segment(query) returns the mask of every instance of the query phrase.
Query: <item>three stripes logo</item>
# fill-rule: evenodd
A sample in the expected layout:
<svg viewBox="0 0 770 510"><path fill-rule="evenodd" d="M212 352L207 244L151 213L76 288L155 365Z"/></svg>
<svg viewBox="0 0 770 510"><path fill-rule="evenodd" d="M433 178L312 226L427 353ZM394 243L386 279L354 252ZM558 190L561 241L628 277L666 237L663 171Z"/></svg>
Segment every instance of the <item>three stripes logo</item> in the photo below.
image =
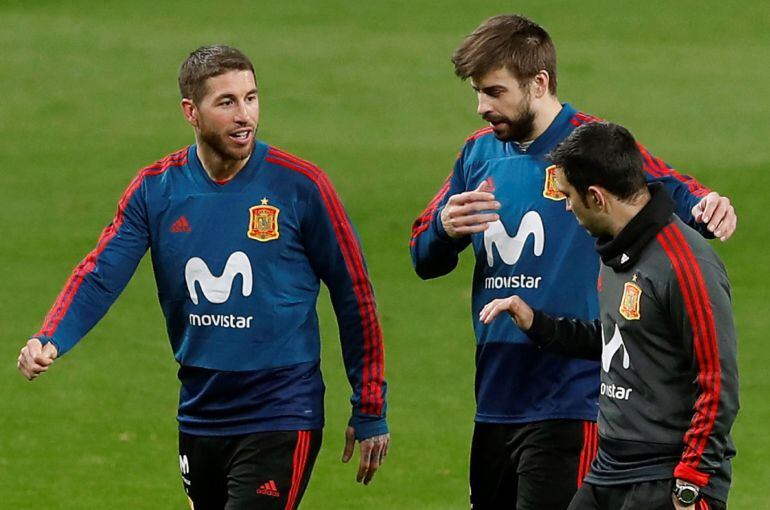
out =
<svg viewBox="0 0 770 510"><path fill-rule="evenodd" d="M256 493L273 497L280 497L280 493L274 480L270 480L259 487L256 491Z"/></svg>
<svg viewBox="0 0 770 510"><path fill-rule="evenodd" d="M170 231L174 233L191 232L191 228L188 221L184 215L182 215L174 222L170 228Z"/></svg>

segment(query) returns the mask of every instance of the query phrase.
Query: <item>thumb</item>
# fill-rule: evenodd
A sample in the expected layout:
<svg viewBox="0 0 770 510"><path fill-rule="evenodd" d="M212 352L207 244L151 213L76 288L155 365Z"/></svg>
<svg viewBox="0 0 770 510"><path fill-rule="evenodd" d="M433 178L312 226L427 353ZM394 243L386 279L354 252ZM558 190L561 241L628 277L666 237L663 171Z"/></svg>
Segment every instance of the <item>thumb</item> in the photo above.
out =
<svg viewBox="0 0 770 510"><path fill-rule="evenodd" d="M353 427L347 426L345 433L345 445L342 457L342 462L347 463L353 455L355 444L355 431Z"/></svg>
<svg viewBox="0 0 770 510"><path fill-rule="evenodd" d="M51 360L56 360L58 353L58 351L55 345L49 342L44 345L42 349L42 356L46 357Z"/></svg>
<svg viewBox="0 0 770 510"><path fill-rule="evenodd" d="M705 198L700 201L691 209L691 213L693 217L696 222L701 222L703 213L706 207L706 202Z"/></svg>
<svg viewBox="0 0 770 510"><path fill-rule="evenodd" d="M475 191L484 192L490 192L490 194L493 190L493 186L487 181L489 180L483 180L476 189Z"/></svg>
<svg viewBox="0 0 770 510"><path fill-rule="evenodd" d="M522 330L527 331L531 326L530 308L519 296L513 296L510 301L509 310L515 322Z"/></svg>

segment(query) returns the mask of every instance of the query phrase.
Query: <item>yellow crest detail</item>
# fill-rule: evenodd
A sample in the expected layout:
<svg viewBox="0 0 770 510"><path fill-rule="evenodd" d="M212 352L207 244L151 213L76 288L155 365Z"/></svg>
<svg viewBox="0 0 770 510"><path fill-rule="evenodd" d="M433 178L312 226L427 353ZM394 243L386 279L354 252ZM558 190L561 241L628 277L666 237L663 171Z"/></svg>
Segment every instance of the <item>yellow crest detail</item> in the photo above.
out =
<svg viewBox="0 0 770 510"><path fill-rule="evenodd" d="M551 165L545 169L545 183L543 193L543 197L556 201L564 200L566 197L563 193L559 191L556 182L556 165Z"/></svg>
<svg viewBox="0 0 770 510"><path fill-rule="evenodd" d="M250 222L247 236L252 239L263 242L279 239L278 218L280 210L276 207L268 205L268 199L263 198L260 206L254 206L249 209L250 213Z"/></svg>
<svg viewBox="0 0 770 510"><path fill-rule="evenodd" d="M642 290L635 282L626 282L624 285L624 290L619 309L621 315L628 320L640 320L640 305Z"/></svg>

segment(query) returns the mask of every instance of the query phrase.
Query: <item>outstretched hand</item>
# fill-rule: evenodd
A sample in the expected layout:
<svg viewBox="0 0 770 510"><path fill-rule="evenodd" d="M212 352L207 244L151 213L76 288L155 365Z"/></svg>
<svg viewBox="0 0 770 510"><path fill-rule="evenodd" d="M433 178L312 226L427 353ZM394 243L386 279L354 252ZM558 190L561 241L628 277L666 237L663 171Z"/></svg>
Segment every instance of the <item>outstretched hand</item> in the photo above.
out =
<svg viewBox="0 0 770 510"><path fill-rule="evenodd" d="M31 381L38 377L42 373L46 372L57 356L58 352L56 347L50 342L43 345L38 338L31 338L21 350L17 362L17 367L24 377Z"/></svg>
<svg viewBox="0 0 770 510"><path fill-rule="evenodd" d="M507 312L511 317L519 328L526 332L531 328L534 318L534 312L530 306L518 296L514 296L503 299L495 299L484 306L479 315L481 322L485 324L490 324L500 313Z"/></svg>
<svg viewBox="0 0 770 510"><path fill-rule="evenodd" d="M716 238L725 241L730 238L736 229L737 225L737 217L734 208L731 204L729 199L720 195L716 192L710 192L697 204L693 208L691 212L696 222L706 224L709 231L713 233Z"/></svg>
<svg viewBox="0 0 770 510"><path fill-rule="evenodd" d="M360 447L360 459L358 471L356 477L356 481L367 485L371 482L375 474L382 464L388 452L390 438L390 434L383 434L364 439L359 441ZM347 463L352 458L355 447L355 428L348 426L345 433L345 445L342 457L342 462Z"/></svg>

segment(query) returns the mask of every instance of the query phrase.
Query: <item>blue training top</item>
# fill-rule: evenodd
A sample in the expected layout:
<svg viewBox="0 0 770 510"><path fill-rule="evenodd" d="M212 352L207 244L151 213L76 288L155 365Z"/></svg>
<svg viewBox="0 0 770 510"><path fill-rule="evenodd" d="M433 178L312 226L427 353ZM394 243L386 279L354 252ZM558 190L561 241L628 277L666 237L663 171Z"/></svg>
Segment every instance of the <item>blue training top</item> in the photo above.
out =
<svg viewBox="0 0 770 510"><path fill-rule="evenodd" d="M599 366L597 362L571 358L540 350L511 320L503 317L486 326L478 320L479 311L491 300L517 294L533 307L552 315L591 320L598 318L597 280L600 262L592 239L565 207L564 196L555 188L553 168L544 156L581 124L601 120L565 105L549 127L524 151L517 144L498 141L490 127L479 130L468 138L446 182L414 224L410 246L415 271L424 279L441 276L455 269L461 251L472 243L476 261L473 277L471 316L476 339L476 421L484 423L526 423L552 419L596 420L599 385ZM477 189L483 181L501 204L500 220L491 224L485 232L452 240L443 229L439 214L451 195ZM648 180L662 182L677 203L677 214L696 229L690 210L709 191L691 178L675 171L640 145Z"/></svg>
<svg viewBox="0 0 770 510"><path fill-rule="evenodd" d="M246 166L228 182L218 183L209 178L198 157L193 144L140 171L121 198L115 218L104 230L95 249L78 265L47 316L38 338L55 344L61 356L73 347L103 316L131 278L146 249L150 248L159 297L174 355L180 366L181 392L178 418L182 432L200 435L234 435L269 430L315 429L323 426L323 383L320 371L320 341L316 304L321 280L327 285L338 322L346 372L352 388L353 424L359 439L387 432L382 334L360 242L327 176L313 164L258 141Z"/></svg>

